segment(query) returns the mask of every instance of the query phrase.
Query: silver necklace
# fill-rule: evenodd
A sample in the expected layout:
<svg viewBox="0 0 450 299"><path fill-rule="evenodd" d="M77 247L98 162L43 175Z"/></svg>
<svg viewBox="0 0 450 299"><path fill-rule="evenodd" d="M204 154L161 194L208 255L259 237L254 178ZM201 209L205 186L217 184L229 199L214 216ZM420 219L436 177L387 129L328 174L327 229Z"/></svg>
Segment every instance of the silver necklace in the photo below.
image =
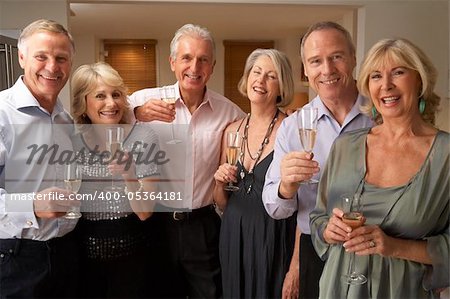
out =
<svg viewBox="0 0 450 299"><path fill-rule="evenodd" d="M260 159L265 146L269 143L270 139L269 139L279 115L279 110L277 109L266 131L266 133L258 150L255 157L252 156L248 145L248 137L249 121L251 116L250 112L248 115L246 124L244 128L244 132L243 141L241 145L240 158L241 163L242 167L240 172L240 176L243 181L245 186L246 177L250 175L252 179L248 187L246 187L246 193L248 194L251 192L254 181L254 177L253 172ZM246 175L244 167L245 152L246 148L250 158L254 161L251 168Z"/></svg>

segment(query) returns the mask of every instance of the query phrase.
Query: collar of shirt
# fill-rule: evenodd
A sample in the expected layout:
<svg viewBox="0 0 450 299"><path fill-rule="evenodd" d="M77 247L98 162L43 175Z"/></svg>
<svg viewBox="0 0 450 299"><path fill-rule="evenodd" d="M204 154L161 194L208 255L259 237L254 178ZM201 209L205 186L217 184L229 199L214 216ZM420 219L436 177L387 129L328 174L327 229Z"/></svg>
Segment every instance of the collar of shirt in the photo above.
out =
<svg viewBox="0 0 450 299"><path fill-rule="evenodd" d="M23 74L16 82L13 87L15 95L14 104L17 110L21 110L22 111L26 108L35 107L48 114L48 111L42 108L40 104L37 99L36 99L28 88L23 81ZM50 115L55 116L61 113L65 112L64 108L62 104L58 98L53 111Z"/></svg>
<svg viewBox="0 0 450 299"><path fill-rule="evenodd" d="M360 107L366 104L368 100L364 97L361 95L359 93L355 102L350 111L345 118L344 122L341 127L343 128L355 118L359 115L363 114L360 109ZM316 96L310 103L306 105L311 107L318 108L318 118L319 120L325 116L331 119L335 120L334 116L324 104L322 100L321 100L319 96Z"/></svg>
<svg viewBox="0 0 450 299"><path fill-rule="evenodd" d="M210 93L208 88L206 86L206 91L203 98L201 103L197 109L205 105L208 105L213 111L214 109L214 104L210 99ZM179 102L183 103L184 106L186 106L185 102L183 100L179 91L179 82L177 81L174 85L176 89L177 102Z"/></svg>

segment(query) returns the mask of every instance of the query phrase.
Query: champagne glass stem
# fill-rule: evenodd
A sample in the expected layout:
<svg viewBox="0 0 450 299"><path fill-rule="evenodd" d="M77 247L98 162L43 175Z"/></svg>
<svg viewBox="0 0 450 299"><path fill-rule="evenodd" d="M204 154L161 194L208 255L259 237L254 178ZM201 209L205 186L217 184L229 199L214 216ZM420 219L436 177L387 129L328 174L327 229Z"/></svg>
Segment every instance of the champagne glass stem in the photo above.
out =
<svg viewBox="0 0 450 299"><path fill-rule="evenodd" d="M174 126L172 122L171 124L171 128L172 136L172 140L175 140Z"/></svg>
<svg viewBox="0 0 450 299"><path fill-rule="evenodd" d="M349 267L348 276L351 277L354 275L355 271L354 267L355 267L354 263L355 257L355 253L353 253L355 252L351 253L350 258L350 263Z"/></svg>

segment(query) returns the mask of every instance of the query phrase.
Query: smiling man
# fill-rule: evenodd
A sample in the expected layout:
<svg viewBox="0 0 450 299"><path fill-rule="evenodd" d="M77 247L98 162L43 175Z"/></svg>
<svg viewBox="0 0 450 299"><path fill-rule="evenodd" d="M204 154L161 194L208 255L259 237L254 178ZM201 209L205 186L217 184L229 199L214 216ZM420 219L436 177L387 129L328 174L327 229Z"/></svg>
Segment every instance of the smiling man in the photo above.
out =
<svg viewBox="0 0 450 299"><path fill-rule="evenodd" d="M19 61L24 73L11 88L0 92L0 278L0 298L76 297L77 257L76 244L73 234L69 233L75 226L77 221L63 218L64 212L73 201L52 199L67 199L70 192L62 188L62 174L64 169L62 164L39 163L37 158L27 155L27 146L32 145L58 146L61 151L72 149L69 132L58 134L59 127L72 128L71 119L59 100L58 95L66 83L70 74L74 52L74 44L71 36L63 26L53 21L41 19L32 23L23 30L19 38ZM34 200L23 200L19 203L12 203L11 198L18 194ZM29 163L21 162L30 157Z"/></svg>
<svg viewBox="0 0 450 299"><path fill-rule="evenodd" d="M228 124L245 115L240 108L223 96L207 88L206 85L213 72L215 64L215 44L209 31L196 25L186 24L176 31L170 45L170 66L177 80L174 85L177 91L176 101L173 105L160 100L159 88L147 89L136 92L130 96L130 102L138 121L153 122L160 121L189 126L188 131L192 148L187 149L190 156L186 158L193 167L187 167L185 176L186 184L186 196L192 199L191 211L177 211L154 213L152 217L152 243L157 247L154 256L159 264L150 270L156 275L152 296L169 297L217 298L221 296L221 282L218 246L221 219L214 210L213 201L214 174L219 165L219 161L222 132ZM157 294L155 288L162 288Z"/></svg>
<svg viewBox="0 0 450 299"><path fill-rule="evenodd" d="M320 22L311 26L302 39L301 46L301 55L310 86L319 94L304 107L318 108L317 138L313 149L313 154L307 154L302 148L298 133L297 120L300 116L299 111L284 120L277 133L274 149L274 157L271 165L267 173L263 194L264 205L269 215L276 219L287 218L297 210L297 240L299 237L299 256L295 252L291 262L291 268L296 269L300 267L300 284L299 288L300 298L317 298L319 281L323 266L322 262L313 248L310 235L309 214L315 206L317 191L317 184L299 184L312 178L319 179L321 173L320 169L324 167L331 147L335 139L343 133L372 125L372 121L358 109L365 100L358 92L352 73L356 64L355 49L350 34L341 26L332 22Z"/></svg>

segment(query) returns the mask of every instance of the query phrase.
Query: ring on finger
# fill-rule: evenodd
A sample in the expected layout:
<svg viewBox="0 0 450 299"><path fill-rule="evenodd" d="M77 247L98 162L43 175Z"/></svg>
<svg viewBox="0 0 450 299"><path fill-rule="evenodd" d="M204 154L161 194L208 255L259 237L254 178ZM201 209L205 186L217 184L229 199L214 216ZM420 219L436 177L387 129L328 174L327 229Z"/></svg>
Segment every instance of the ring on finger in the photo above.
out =
<svg viewBox="0 0 450 299"><path fill-rule="evenodd" d="M374 248L376 245L376 243L372 240L369 241L369 246L370 248Z"/></svg>

